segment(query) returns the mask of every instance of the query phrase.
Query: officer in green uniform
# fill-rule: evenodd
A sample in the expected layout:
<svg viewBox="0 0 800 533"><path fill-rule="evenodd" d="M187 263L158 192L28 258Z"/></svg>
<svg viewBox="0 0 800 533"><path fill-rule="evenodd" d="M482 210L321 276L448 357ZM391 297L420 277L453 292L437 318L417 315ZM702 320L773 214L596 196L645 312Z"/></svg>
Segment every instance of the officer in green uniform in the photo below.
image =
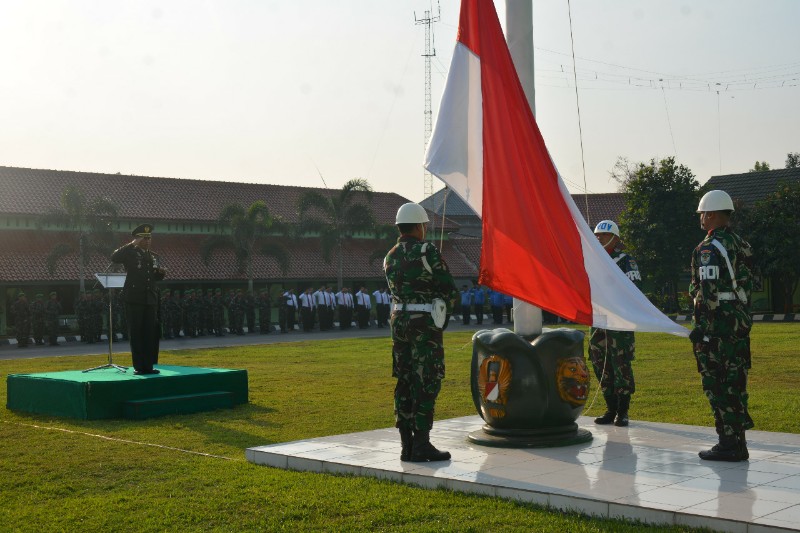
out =
<svg viewBox="0 0 800 533"><path fill-rule="evenodd" d="M401 460L415 462L450 460L450 453L436 449L430 442L429 434L433 424L435 403L445 374L443 340L442 333L447 324L454 300L459 293L447 265L435 245L424 240L428 218L426 211L419 204L408 203L401 206L397 212L396 223L401 234L397 243L384 258L384 270L395 307L391 317L393 368L392 374L397 380L394 396L396 426L399 430L402 444Z"/></svg>
<svg viewBox="0 0 800 533"><path fill-rule="evenodd" d="M142 224L132 231L133 240L117 249L111 256L113 262L123 264L127 274L124 286L127 319L129 328L130 345L135 375L159 374L159 370L152 367L158 363L159 344L158 308L160 303L158 282L164 279L166 270L159 266L159 256L151 251L152 229L151 224Z"/></svg>
<svg viewBox="0 0 800 533"><path fill-rule="evenodd" d="M746 446L745 431L755 426L748 412L747 378L751 363L750 340L749 335L752 325L750 310L750 292L752 288L752 250L749 244L729 228L729 221L734 208L731 198L725 191L713 190L703 195L698 207L701 227L709 233L692 253L690 293L694 301L693 320L694 328L690 335L704 392L710 403L719 440L713 449L699 452L700 459L733 462L749 459L749 453Z"/></svg>
<svg viewBox="0 0 800 533"><path fill-rule="evenodd" d="M631 396L635 391L635 382L631 364L635 354L635 338L633 332L609 330L593 327L590 332L589 357L600 386L607 408L606 413L594 420L596 424L612 424L622 427L628 426L629 422L628 414ZM627 253L622 251L619 229L616 223L610 220L604 220L597 224L594 233L612 259L638 288L641 283L641 276L636 261Z"/></svg>

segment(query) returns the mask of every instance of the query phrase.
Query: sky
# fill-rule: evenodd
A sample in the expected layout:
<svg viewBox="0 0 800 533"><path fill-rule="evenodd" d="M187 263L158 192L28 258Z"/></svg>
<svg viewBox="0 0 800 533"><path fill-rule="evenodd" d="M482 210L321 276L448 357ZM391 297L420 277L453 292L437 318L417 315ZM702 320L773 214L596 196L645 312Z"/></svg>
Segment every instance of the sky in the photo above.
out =
<svg viewBox="0 0 800 533"><path fill-rule="evenodd" d="M424 25L414 22L430 11L440 19L433 24L432 105L435 118L455 43L460 0L240 0L3 0L0 4L0 165L49 169L338 188L352 178L366 178L376 191L393 192L417 202L424 198ZM571 192L612 193L619 187L609 174L620 156L636 162L673 156L692 170L701 184L713 175L746 172L759 160L782 169L788 152L800 152L800 2L796 0L574 0L570 2L578 92L576 98L567 0L533 0L536 118L557 167ZM494 1L505 27L505 1Z"/></svg>

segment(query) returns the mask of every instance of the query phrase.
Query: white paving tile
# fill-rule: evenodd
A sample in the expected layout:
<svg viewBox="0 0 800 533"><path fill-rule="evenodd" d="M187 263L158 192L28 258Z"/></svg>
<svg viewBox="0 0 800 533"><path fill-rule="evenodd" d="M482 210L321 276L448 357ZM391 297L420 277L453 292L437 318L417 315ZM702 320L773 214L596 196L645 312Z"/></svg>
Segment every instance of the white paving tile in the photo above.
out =
<svg viewBox="0 0 800 533"><path fill-rule="evenodd" d="M628 428L595 426L589 417L579 417L578 425L594 434L591 442L559 448L496 448L477 445L467 440L467 435L485 425L478 415L437 421L431 434L433 444L452 453L452 461L433 463L411 463L399 461L400 444L397 430L393 428L249 448L245 453L249 462L275 467L338 474L360 475L419 485L428 489L441 488L505 498L600 516L623 517L650 523L707 527L715 530L754 533L783 530L800 532L800 435L754 431L748 432L749 462L731 463L701 461L696 452L709 448L716 440L713 428L633 421Z"/></svg>

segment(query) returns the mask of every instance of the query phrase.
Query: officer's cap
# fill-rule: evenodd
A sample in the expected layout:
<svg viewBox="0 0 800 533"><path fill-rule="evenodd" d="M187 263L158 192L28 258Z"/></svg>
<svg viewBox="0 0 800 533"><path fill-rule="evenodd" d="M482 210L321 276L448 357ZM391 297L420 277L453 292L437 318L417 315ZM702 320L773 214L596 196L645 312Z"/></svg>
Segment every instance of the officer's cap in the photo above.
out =
<svg viewBox="0 0 800 533"><path fill-rule="evenodd" d="M151 237L153 228L152 224L145 223L147 224L142 224L136 227L131 233L134 237Z"/></svg>
<svg viewBox="0 0 800 533"><path fill-rule="evenodd" d="M36 296L37 299L42 299L43 297L43 293L37 293Z"/></svg>
<svg viewBox="0 0 800 533"><path fill-rule="evenodd" d="M56 291L52 291L49 293L50 297L57 296L57 292Z"/></svg>

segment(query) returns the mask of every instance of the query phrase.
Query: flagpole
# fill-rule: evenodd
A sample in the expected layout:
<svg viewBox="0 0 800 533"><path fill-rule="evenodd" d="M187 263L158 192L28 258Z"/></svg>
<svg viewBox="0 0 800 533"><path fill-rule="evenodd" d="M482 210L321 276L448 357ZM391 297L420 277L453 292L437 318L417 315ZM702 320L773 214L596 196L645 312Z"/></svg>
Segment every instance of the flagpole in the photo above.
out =
<svg viewBox="0 0 800 533"><path fill-rule="evenodd" d="M506 40L519 78L527 98L531 111L535 114L535 94L533 40L532 7L532 0L506 0ZM542 310L524 301L514 298L513 303L514 332L521 336L541 335L542 331Z"/></svg>

